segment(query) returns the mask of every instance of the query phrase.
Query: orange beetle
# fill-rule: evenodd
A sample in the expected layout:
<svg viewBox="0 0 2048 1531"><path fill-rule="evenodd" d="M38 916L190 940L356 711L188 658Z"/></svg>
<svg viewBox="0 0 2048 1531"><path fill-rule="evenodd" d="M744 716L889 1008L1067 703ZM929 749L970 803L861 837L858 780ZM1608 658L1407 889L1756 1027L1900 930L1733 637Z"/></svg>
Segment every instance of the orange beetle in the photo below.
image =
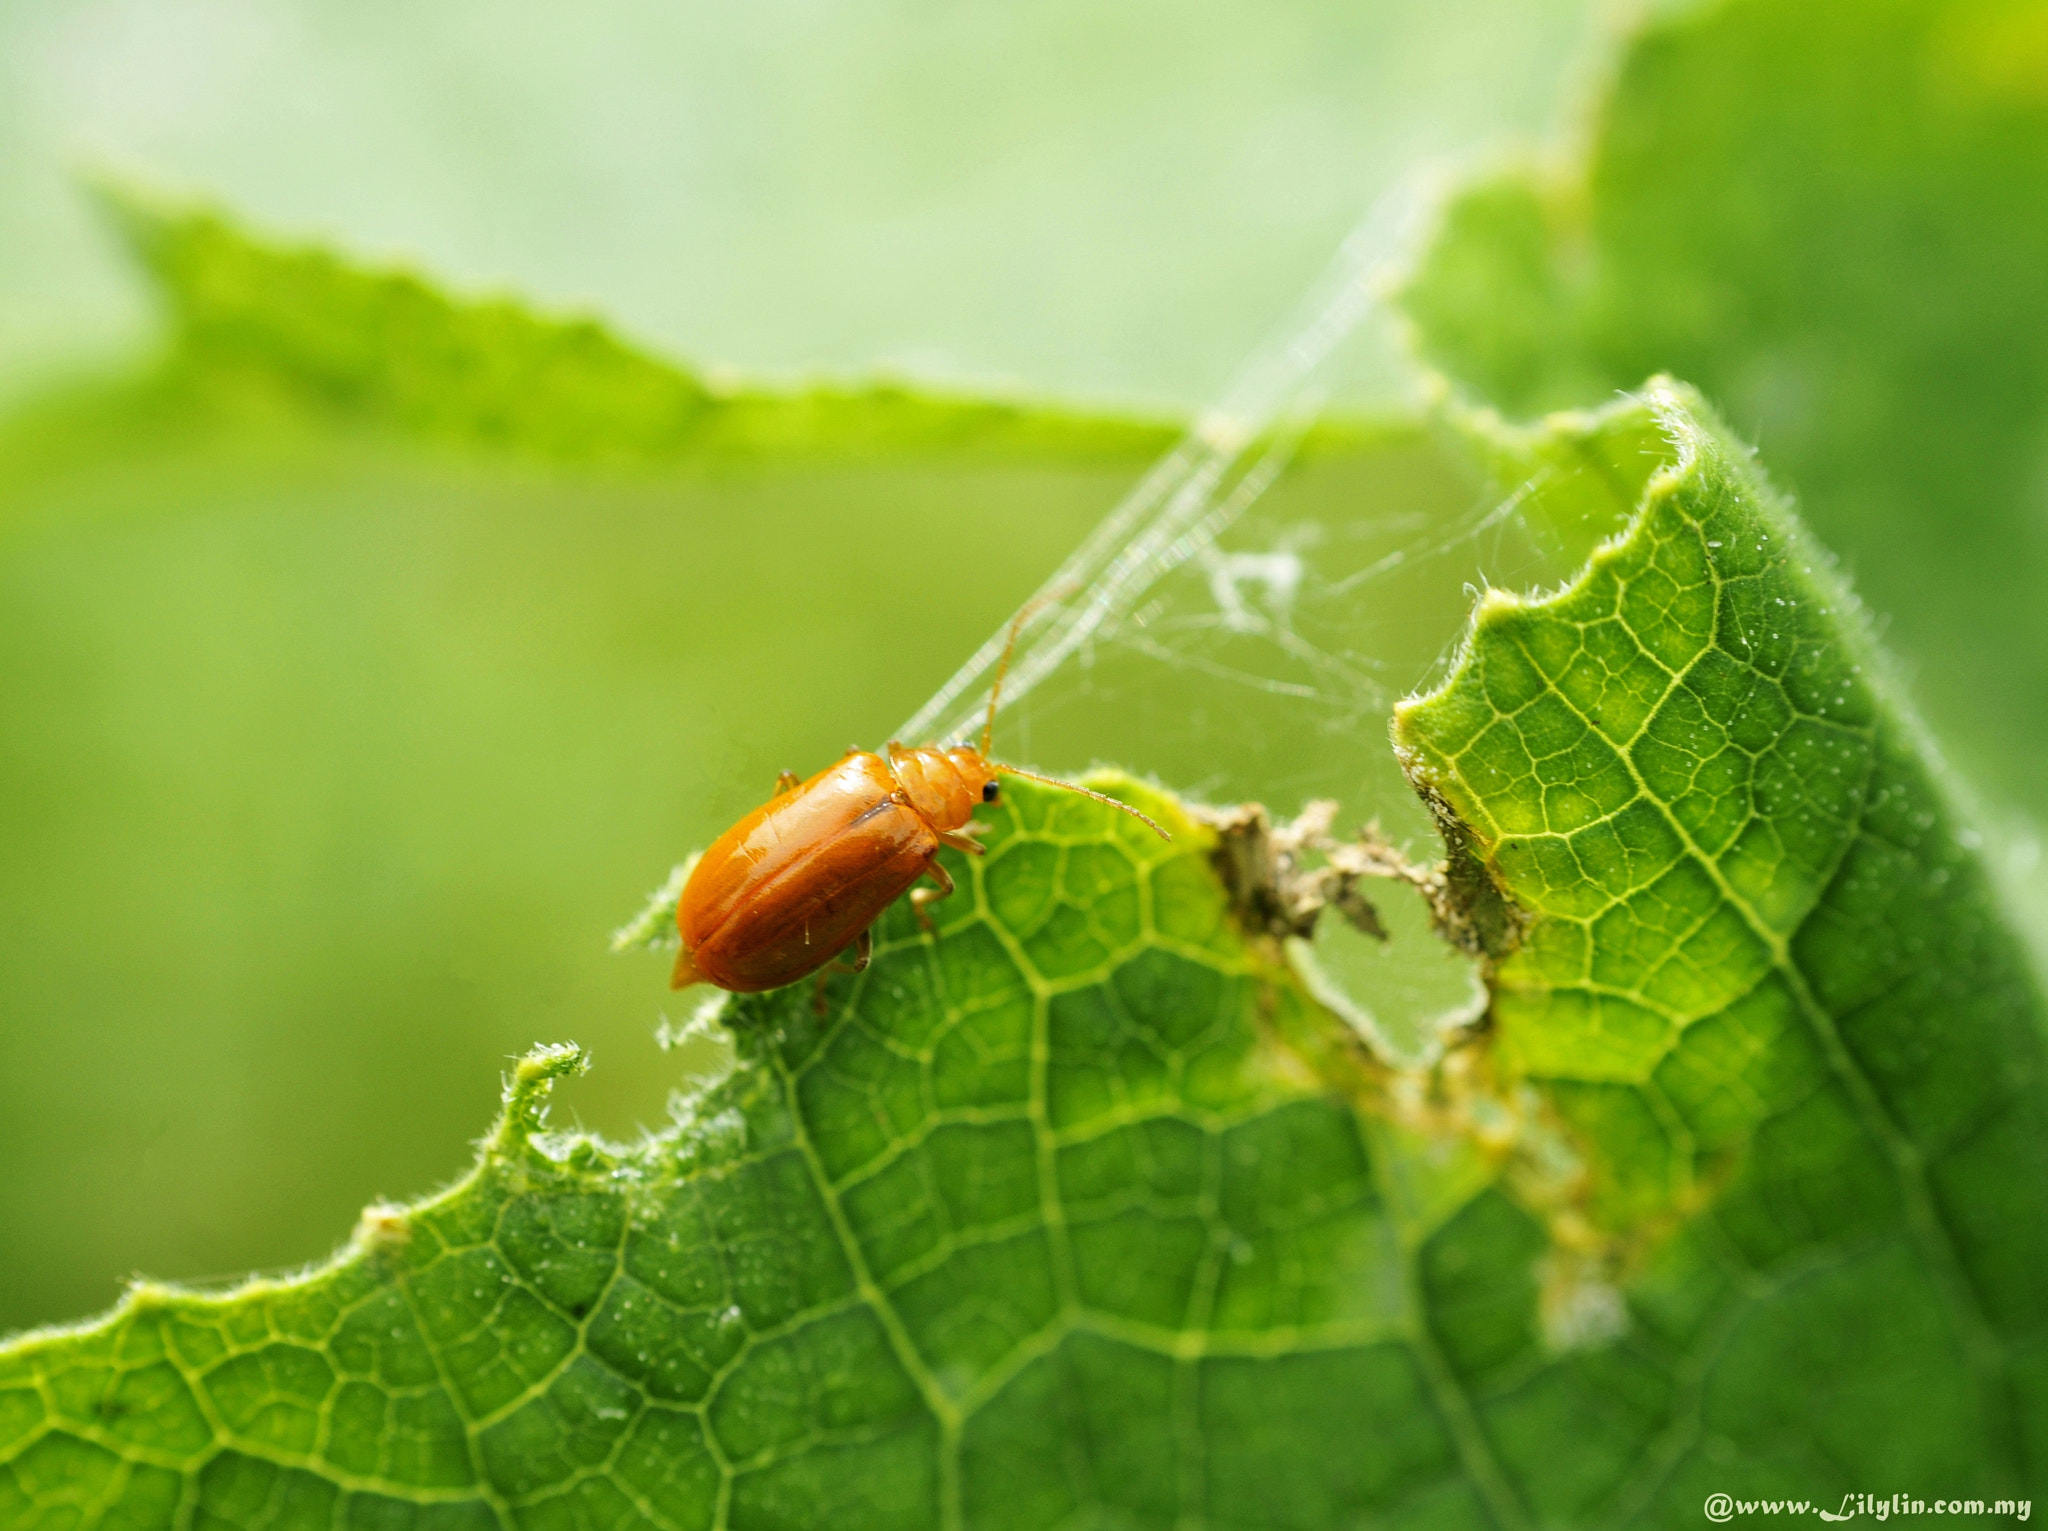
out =
<svg viewBox="0 0 2048 1531"><path fill-rule="evenodd" d="M911 890L912 905L923 921L925 904L952 894L954 884L936 856L943 845L978 855L985 849L970 835L970 821L976 806L997 801L999 774L1025 776L1111 804L1171 839L1164 829L1134 808L1088 789L988 759L1000 686L1019 630L1035 608L1027 607L1014 622L991 696L979 746L905 748L894 741L878 754L853 748L838 763L804 781L784 771L774 797L742 818L706 850L683 887L676 913L682 947L671 978L674 989L705 981L731 991L752 992L784 986L813 974L853 945L856 973L868 965L871 922L927 873L938 886Z"/></svg>

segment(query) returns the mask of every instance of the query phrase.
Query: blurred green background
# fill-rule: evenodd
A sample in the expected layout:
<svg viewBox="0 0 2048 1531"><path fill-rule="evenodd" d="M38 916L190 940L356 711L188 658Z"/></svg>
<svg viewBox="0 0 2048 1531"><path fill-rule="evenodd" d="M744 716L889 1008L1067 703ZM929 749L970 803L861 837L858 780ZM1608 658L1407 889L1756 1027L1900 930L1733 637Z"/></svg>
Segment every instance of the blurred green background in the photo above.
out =
<svg viewBox="0 0 2048 1531"><path fill-rule="evenodd" d="M1611 33L1585 0L1243 5L774 4L743 7L183 3L0 8L0 490L0 1042L0 1329L84 1315L134 1273L193 1279L321 1256L373 1196L411 1197L464 1168L509 1053L574 1036L599 1060L566 1107L611 1134L658 1121L686 1060L656 1051L662 965L608 956L605 935L681 855L758 798L780 767L806 769L905 718L1115 502L1282 313L1375 194L1418 165L1534 141L1570 123ZM831 371L1092 402L1127 425L1024 412L984 422L888 392L763 405L759 441L578 455L519 431L442 431L174 318L76 172L110 166L148 186L206 193L257 223L479 290L591 311L653 351L772 378ZM1022 753L1067 769L1104 755L1215 792L1270 780L1278 802L1329 783L1290 767L1284 729L1246 733L1224 694L1209 709L1151 693L1145 674L1082 694L1092 707L1020 715ZM1258 530L1355 514L1411 540L1483 506L1482 476L1414 431L1310 445ZM1418 680L1449 638L1478 555L1454 542L1423 606L1376 608L1370 657L1381 699ZM1401 807L1390 766L1347 796ZM1386 550L1337 540L1349 568Z"/></svg>

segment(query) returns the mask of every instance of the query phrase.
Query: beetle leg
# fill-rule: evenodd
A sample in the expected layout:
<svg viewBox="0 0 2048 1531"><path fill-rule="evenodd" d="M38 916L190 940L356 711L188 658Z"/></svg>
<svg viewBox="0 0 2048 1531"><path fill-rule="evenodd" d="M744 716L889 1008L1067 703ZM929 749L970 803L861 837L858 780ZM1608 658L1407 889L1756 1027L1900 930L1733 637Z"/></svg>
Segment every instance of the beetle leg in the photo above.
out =
<svg viewBox="0 0 2048 1531"><path fill-rule="evenodd" d="M837 957L816 973L813 997L813 1012L821 1017L828 1013L827 986L831 973L849 971L855 975L866 971L871 959L872 936L870 928L861 931L853 947L855 955L850 967Z"/></svg>
<svg viewBox="0 0 2048 1531"><path fill-rule="evenodd" d="M927 871L938 885L936 888L913 888L910 893L911 907L919 922L927 933L935 933L935 927L925 907L929 904L952 895L955 890L955 885L943 866L935 860L927 867Z"/></svg>
<svg viewBox="0 0 2048 1531"><path fill-rule="evenodd" d="M970 832L956 831L943 831L938 835L942 843L956 849L975 855L986 855L986 849ZM933 863L933 873L938 874L937 863Z"/></svg>
<svg viewBox="0 0 2048 1531"><path fill-rule="evenodd" d="M780 796L795 790L801 783L801 779L794 773L784 769L778 775L776 784L775 795Z"/></svg>

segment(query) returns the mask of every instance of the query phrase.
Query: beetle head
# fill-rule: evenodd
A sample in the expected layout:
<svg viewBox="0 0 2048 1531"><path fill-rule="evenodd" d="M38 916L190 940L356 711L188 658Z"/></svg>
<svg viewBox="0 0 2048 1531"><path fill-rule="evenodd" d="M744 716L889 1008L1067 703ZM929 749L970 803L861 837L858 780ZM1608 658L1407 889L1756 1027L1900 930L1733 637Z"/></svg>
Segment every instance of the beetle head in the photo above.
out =
<svg viewBox="0 0 2048 1531"><path fill-rule="evenodd" d="M1000 767L988 761L978 748L962 745L946 750L946 757L966 785L971 797L977 804L993 804L999 800L998 774Z"/></svg>

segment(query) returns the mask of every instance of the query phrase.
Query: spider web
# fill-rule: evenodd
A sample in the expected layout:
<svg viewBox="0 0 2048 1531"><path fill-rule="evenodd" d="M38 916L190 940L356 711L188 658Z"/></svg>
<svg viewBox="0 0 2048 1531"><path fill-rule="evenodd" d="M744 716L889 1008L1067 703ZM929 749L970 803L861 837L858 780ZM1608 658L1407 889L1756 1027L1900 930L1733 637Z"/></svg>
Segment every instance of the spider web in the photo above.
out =
<svg viewBox="0 0 2048 1531"><path fill-rule="evenodd" d="M1375 819L1419 856L1435 856L1434 837L1386 742L1392 704L1443 672L1482 588L1555 582L1593 539L1538 506L1542 484L1498 485L1428 417L1429 380L1409 357L1389 296L1429 230L1441 174L1408 180L1374 205L1289 317L1181 439L1019 610L1030 613L1003 685L995 755L1070 775L1105 760L1155 774L1183 795L1216 803L1261 800L1279 817L1320 796L1339 800L1345 827ZM1383 950L1326 919L1309 966L1334 1003L1391 1054L1419 1062L1482 998L1469 963L1447 957L1415 902L1392 892L1380 903L1397 939ZM955 740L977 735L1010 629L1006 622L901 728L898 738Z"/></svg>
<svg viewBox="0 0 2048 1531"><path fill-rule="evenodd" d="M1387 298L1428 230L1441 175L1406 181L1374 205L1294 312L1224 393L1021 607L1029 616L1003 684L999 755L1071 770L1108 758L1162 773L1181 791L1214 797L1260 796L1279 812L1312 795L1338 795L1367 814L1406 810L1409 793L1352 804L1361 743L1382 755L1391 704L1438 674L1454 648L1475 594L1490 584L1524 585L1566 574L1565 545L1583 542L1529 509L1537 482L1502 489L1424 420L1427 378L1410 358ZM908 740L961 740L977 734L1011 626L1006 621L894 736Z"/></svg>

